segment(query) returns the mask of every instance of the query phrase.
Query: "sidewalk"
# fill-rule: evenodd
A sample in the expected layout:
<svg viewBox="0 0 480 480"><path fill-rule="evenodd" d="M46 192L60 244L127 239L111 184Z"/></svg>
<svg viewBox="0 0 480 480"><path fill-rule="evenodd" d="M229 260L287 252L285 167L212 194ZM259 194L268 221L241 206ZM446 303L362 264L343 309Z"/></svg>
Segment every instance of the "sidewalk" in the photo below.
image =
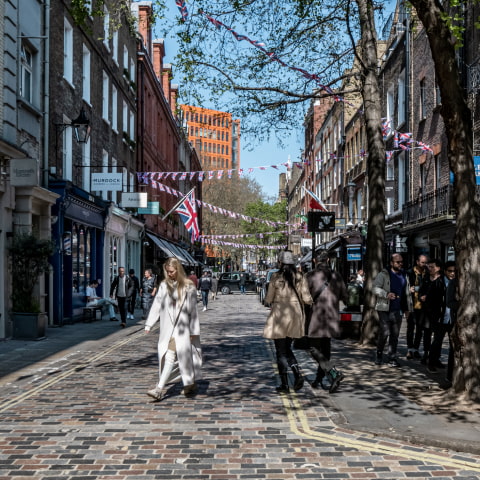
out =
<svg viewBox="0 0 480 480"><path fill-rule="evenodd" d="M417 444L480 454L480 410L468 411L455 402L445 402L444 392L439 386L443 378L443 372L434 375L427 373L426 368L417 361L408 361L400 356L402 368L391 368L386 365L376 366L373 361L373 350L360 347L354 340L334 340L332 347L332 359L344 373L346 377L338 391L331 395L323 390L314 390L306 383L304 389L296 394L302 403L314 401L323 406L331 421L347 430L364 432ZM81 358L83 352L98 349L107 339L109 344L127 337L143 328L143 320L130 321L126 329L121 329L118 322L110 322L106 318L89 324L79 323L58 328L48 328L46 340L36 341L10 340L0 342L0 385L5 385L23 378L34 377L42 369L52 369L56 362L73 361L76 357ZM314 379L316 366L305 350L295 350L297 358L309 382ZM242 299L255 314L266 318L267 311L253 294ZM402 330L399 353L405 353L404 334ZM231 314L223 312L218 314L227 321ZM209 313L201 314L201 321L207 322ZM253 356L258 352L250 352Z"/></svg>

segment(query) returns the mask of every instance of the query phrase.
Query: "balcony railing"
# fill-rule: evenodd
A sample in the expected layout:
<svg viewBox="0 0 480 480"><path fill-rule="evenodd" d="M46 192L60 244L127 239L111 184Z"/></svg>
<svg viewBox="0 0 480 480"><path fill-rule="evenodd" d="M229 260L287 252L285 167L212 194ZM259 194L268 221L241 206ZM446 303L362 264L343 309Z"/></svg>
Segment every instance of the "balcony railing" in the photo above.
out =
<svg viewBox="0 0 480 480"><path fill-rule="evenodd" d="M405 204L402 210L403 214L403 224L411 224L446 216L454 216L456 213L454 206L453 189L453 185L447 185L427 194L420 196L415 200Z"/></svg>
<svg viewBox="0 0 480 480"><path fill-rule="evenodd" d="M448 185L424 195L413 201L406 203L402 209L404 226L406 224L416 223L444 216L456 216L456 210L454 206L455 202L453 191L453 185ZM480 185L476 185L476 201L480 203Z"/></svg>

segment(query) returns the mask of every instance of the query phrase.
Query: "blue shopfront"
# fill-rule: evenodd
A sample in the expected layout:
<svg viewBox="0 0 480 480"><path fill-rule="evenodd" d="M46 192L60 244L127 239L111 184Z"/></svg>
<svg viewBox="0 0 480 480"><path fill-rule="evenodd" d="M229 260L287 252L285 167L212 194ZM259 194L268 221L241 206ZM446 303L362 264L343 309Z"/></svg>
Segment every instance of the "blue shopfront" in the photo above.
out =
<svg viewBox="0 0 480 480"><path fill-rule="evenodd" d="M55 218L55 222L52 226L52 237L57 245L52 262L54 270L52 290L54 310L51 316L55 325L61 325L72 322L79 318L86 301L86 288L90 280L100 278L103 267L104 230L106 209L107 205L102 199L90 194L68 182L63 181L50 183L50 189L61 196L52 210L52 214ZM96 292L101 295L109 294L101 290L104 286L100 285Z"/></svg>

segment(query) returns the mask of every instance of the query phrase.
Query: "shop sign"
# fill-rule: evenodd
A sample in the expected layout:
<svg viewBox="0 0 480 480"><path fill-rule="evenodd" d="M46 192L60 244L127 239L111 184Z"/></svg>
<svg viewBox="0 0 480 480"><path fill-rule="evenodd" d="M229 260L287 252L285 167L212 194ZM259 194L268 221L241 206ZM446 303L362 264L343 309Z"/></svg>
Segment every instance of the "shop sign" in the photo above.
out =
<svg viewBox="0 0 480 480"><path fill-rule="evenodd" d="M357 245L347 245L347 261L361 261L361 245L359 244Z"/></svg>
<svg viewBox="0 0 480 480"><path fill-rule="evenodd" d="M301 239L302 239L301 235L296 235L292 234L291 236L290 234L290 243L294 244L298 244L301 243Z"/></svg>
<svg viewBox="0 0 480 480"><path fill-rule="evenodd" d="M138 213L141 214L146 214L159 215L160 211L160 209L159 202L148 202L146 208L138 208Z"/></svg>
<svg viewBox="0 0 480 480"><path fill-rule="evenodd" d="M123 191L123 173L92 173L91 184L91 191Z"/></svg>
<svg viewBox="0 0 480 480"><path fill-rule="evenodd" d="M122 195L121 204L122 208L147 208L148 204L148 194L145 192L137 192L139 193L133 192L127 193L123 192Z"/></svg>
<svg viewBox="0 0 480 480"><path fill-rule="evenodd" d="M39 171L37 159L27 158L25 159L12 159L10 162L10 182L12 186L39 186Z"/></svg>

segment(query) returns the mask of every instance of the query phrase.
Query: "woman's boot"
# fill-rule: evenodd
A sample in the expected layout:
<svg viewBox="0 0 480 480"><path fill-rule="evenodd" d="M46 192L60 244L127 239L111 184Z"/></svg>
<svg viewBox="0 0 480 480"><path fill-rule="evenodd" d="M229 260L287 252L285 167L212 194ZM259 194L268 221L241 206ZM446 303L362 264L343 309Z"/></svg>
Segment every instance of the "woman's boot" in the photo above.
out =
<svg viewBox="0 0 480 480"><path fill-rule="evenodd" d="M304 385L304 379L302 375L301 374L298 364L295 364L291 366L292 372L293 370L295 380L294 385L294 390L297 391L301 389Z"/></svg>
<svg viewBox="0 0 480 480"><path fill-rule="evenodd" d="M280 385L276 387L277 392L282 393L287 393L289 392L288 379L288 375L286 374L280 374L281 383Z"/></svg>

